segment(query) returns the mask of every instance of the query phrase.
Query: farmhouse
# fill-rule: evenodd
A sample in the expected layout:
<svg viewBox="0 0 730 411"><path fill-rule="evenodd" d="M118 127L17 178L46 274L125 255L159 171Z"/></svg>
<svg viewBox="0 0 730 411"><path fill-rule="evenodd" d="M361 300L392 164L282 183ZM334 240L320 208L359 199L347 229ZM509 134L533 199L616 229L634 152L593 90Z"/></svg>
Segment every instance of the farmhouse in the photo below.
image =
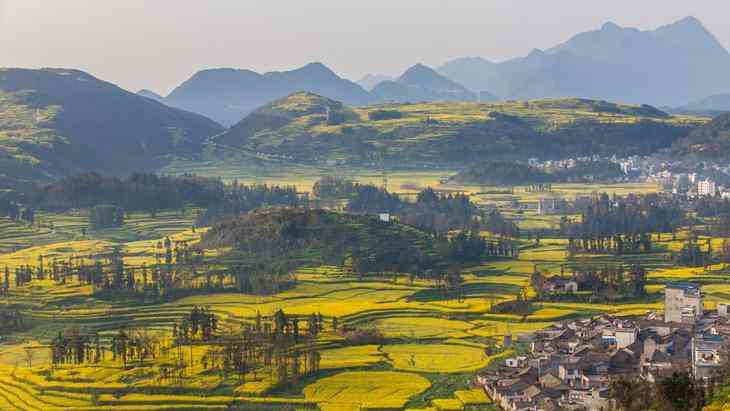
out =
<svg viewBox="0 0 730 411"><path fill-rule="evenodd" d="M543 287L543 291L547 292L558 293L573 293L578 291L578 284L575 280L562 277L558 276L547 278Z"/></svg>

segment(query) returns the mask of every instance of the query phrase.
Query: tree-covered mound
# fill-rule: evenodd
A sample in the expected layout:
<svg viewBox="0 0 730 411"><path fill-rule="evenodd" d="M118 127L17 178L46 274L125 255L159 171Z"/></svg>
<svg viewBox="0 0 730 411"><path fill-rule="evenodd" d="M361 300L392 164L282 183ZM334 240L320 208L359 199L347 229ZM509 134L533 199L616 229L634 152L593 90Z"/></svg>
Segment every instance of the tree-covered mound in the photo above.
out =
<svg viewBox="0 0 730 411"><path fill-rule="evenodd" d="M325 264L348 267L357 273L406 272L417 276L438 277L452 267L477 263L489 255L497 255L477 233L463 233L450 239L445 236L435 236L413 227L394 222L383 222L376 216L338 213L300 207L286 207L257 210L215 225L203 235L200 247L207 249L230 249L220 262L244 273L263 271L284 275L301 266Z"/></svg>
<svg viewBox="0 0 730 411"><path fill-rule="evenodd" d="M702 127L694 131L686 137L676 142L673 148L674 154L685 155L692 155L701 158L718 160L730 158L730 113L725 113L715 118L709 123Z"/></svg>
<svg viewBox="0 0 730 411"><path fill-rule="evenodd" d="M536 167L531 166L523 163L513 161L494 160L483 162L468 168L451 178L451 181L464 184L477 184L493 186L504 186L552 182L551 176Z"/></svg>
<svg viewBox="0 0 730 411"><path fill-rule="evenodd" d="M581 182L612 181L625 176L621 169L617 164L606 161L578 161L572 168L561 168L543 169L516 161L488 160L474 165L452 177L451 181L461 184L475 184L489 186L507 186L531 184L570 182Z"/></svg>
<svg viewBox="0 0 730 411"><path fill-rule="evenodd" d="M612 156L647 155L667 147L704 123L705 119L671 116L650 106L634 106L582 99L558 99L518 102L472 103L468 102L408 103L390 103L367 107L349 108L335 101L309 93L298 93L256 110L228 131L214 138L214 142L221 145L219 154L230 156L252 156L305 163L318 163L331 160L354 164L369 165L381 161L401 165L408 164L443 165L492 159L563 158L596 155Z"/></svg>

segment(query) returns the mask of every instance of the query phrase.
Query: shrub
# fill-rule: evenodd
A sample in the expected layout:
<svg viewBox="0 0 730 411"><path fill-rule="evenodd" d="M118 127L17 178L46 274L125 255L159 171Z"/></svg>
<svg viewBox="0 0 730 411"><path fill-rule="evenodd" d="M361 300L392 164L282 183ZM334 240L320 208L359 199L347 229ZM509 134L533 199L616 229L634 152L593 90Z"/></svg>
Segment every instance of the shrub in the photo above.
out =
<svg viewBox="0 0 730 411"><path fill-rule="evenodd" d="M367 328L357 328L345 330L343 335L345 339L345 343L348 345L378 345L382 343L384 339L383 335L376 327L371 327Z"/></svg>

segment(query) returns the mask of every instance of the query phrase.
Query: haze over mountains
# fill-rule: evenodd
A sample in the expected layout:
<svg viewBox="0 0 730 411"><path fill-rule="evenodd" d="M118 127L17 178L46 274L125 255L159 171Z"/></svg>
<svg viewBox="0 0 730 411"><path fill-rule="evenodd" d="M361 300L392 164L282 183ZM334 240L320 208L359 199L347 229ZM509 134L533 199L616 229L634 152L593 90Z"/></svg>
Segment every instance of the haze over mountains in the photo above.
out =
<svg viewBox="0 0 730 411"><path fill-rule="evenodd" d="M388 101L397 102L447 101L477 101L477 95L463 86L441 75L434 70L422 64L418 64L410 68L397 79L390 81L384 81L376 85L371 92L378 102L384 102Z"/></svg>
<svg viewBox="0 0 730 411"><path fill-rule="evenodd" d="M173 91L164 101L169 105L202 114L219 122L229 126L239 121L248 113L265 104L298 91L307 91L327 96L333 99L357 106L370 104L373 100L371 95L355 83L340 77L321 63L312 63L296 70L261 74L249 70L227 69L216 69L200 71Z"/></svg>
<svg viewBox="0 0 730 411"><path fill-rule="evenodd" d="M689 17L651 31L642 31L632 28L623 28L608 22L599 30L578 34L564 43L545 51L534 50L526 56L498 63L479 58L464 58L451 61L438 68L439 72L473 90L487 90L503 99L526 99L574 96L624 102L674 106L730 90L730 54L696 18Z"/></svg>
<svg viewBox="0 0 730 411"><path fill-rule="evenodd" d="M478 95L431 69L421 64L413 66L397 79L381 81L375 84L371 92L367 91L360 85L340 77L322 63L311 63L301 68L289 71L261 74L248 70L224 69L205 70L197 73L190 79L174 90L168 97L163 100L166 104L205 115L227 126L233 125L255 109L273 101L301 91L313 93L354 106L361 106L383 102L464 101L476 101ZM377 80L384 77L370 77L366 80Z"/></svg>
<svg viewBox="0 0 730 411"><path fill-rule="evenodd" d="M416 64L396 79L381 75L368 75L356 83L343 78L321 63L312 63L295 70L260 74L253 71L227 68L199 71L163 100L166 104L205 115L227 126L233 125L258 107L300 91L312 92L354 106L359 106L385 102L459 101L518 100L563 97L577 97L629 103L644 103L668 107L677 107L721 93L730 92L730 54L696 18L688 17L677 22L649 31L621 27L613 23L607 23L598 30L577 34L567 41L547 50L534 50L526 56L502 62L492 62L479 57L470 57L453 60L434 70L421 64ZM712 99L701 105L704 111L723 110L727 106L719 99ZM148 91L146 97L155 98Z"/></svg>

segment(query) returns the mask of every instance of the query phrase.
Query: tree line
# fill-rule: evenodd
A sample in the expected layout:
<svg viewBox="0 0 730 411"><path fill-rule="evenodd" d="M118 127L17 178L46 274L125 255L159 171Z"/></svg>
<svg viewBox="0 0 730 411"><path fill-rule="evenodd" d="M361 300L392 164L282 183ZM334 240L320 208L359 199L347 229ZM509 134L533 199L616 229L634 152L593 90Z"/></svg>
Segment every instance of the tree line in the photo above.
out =
<svg viewBox="0 0 730 411"><path fill-rule="evenodd" d="M595 253L613 253L617 255L652 252L651 233L675 233L683 220L684 214L676 200L652 194L636 196L632 194L626 197L615 196L611 198L605 193L595 197L582 215L580 221L573 221L564 216L561 220L560 227L561 234L569 239L568 251L572 254L580 252Z"/></svg>
<svg viewBox="0 0 730 411"><path fill-rule="evenodd" d="M189 174L177 176L162 176L152 173L135 173L125 178L104 176L93 172L88 172L68 177L50 184L33 186L18 194L12 200L8 198L0 199L0 215L12 216L17 219L32 220L33 209L41 209L53 211L65 211L71 209L92 208L102 205L110 205L122 208L125 212L134 211L148 212L153 215L164 209L183 209L187 206L192 206L210 209L200 219L208 221L223 215L230 215L249 211L263 205L289 205L297 203L298 199L295 187L288 187L260 185L243 185L235 181L231 185L227 185L219 178L207 178Z"/></svg>

